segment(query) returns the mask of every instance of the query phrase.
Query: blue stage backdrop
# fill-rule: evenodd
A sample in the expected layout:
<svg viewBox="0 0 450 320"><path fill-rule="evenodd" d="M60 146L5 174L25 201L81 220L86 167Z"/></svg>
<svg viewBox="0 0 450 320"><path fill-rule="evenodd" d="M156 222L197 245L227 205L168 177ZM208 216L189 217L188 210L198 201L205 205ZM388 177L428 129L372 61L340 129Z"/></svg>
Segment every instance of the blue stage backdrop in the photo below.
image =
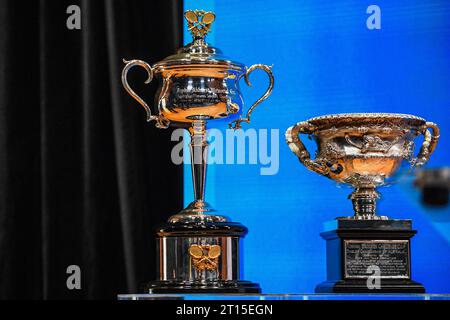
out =
<svg viewBox="0 0 450 320"><path fill-rule="evenodd" d="M260 283L265 293L310 293L326 276L325 243L319 236L325 222L339 216L352 214L351 202L346 197L352 191L346 187L337 188L335 183L307 170L290 151L284 141L284 131L296 122L318 115L347 112L391 112L416 114L436 123L441 127L441 140L427 167L449 166L450 159L450 1L392 0L361 1L339 0L326 2L311 0L245 0L210 1L202 0L185 0L185 9L211 9L218 15L207 41L222 50L224 54L248 65L259 63L273 65L276 82L273 94L254 111L251 125L244 124L244 128L268 129L279 129L278 135L271 141L273 154L279 153L279 167L276 175L261 175L261 164L210 165L207 186L207 199L221 212L246 225L250 231L244 242L245 278ZM412 240L412 271L415 279L424 284L430 293L450 292L450 209L427 209L420 204L418 191L411 184L413 178L406 178L390 188L381 188L382 198L377 211L393 218L411 218L419 232ZM267 78L263 72L255 71L251 77L254 87L248 88L243 80L241 86L247 108L261 95L267 85ZM381 9L381 29L369 30L365 22L370 15L365 11L373 3ZM191 202L192 197L190 167L185 168L185 203ZM186 33L185 44L192 38Z"/></svg>

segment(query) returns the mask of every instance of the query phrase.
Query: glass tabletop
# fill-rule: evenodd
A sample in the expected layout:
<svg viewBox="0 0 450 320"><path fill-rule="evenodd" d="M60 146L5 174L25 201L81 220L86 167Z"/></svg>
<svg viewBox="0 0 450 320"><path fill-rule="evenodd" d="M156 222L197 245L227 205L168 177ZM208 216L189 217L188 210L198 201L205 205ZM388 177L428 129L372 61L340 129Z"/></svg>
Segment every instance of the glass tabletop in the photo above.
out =
<svg viewBox="0 0 450 320"><path fill-rule="evenodd" d="M120 294L118 296L118 300L450 300L450 294Z"/></svg>

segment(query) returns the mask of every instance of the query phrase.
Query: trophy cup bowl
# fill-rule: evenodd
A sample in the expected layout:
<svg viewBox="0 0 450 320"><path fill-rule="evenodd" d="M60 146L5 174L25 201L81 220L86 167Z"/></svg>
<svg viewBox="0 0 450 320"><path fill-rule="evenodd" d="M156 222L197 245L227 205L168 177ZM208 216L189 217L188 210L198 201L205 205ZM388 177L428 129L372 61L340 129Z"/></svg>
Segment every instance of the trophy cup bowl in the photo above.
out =
<svg viewBox="0 0 450 320"><path fill-rule="evenodd" d="M152 66L141 60L124 61L125 65L122 72L122 82L125 89L137 102L143 106L147 114L147 121L155 121L156 127L165 129L171 126L187 128L191 137L190 147L192 175L195 199L184 209L169 218L168 222L157 229L158 271L159 279L150 283L146 289L151 293L176 292L252 292L257 293L261 290L258 284L241 280L240 252L242 239L248 231L245 226L217 213L204 199L208 145L206 134L206 122L225 118L229 123L230 128L239 129L242 122L249 123L251 114L256 107L271 94L274 84L274 77L269 66L257 64L247 68L244 64L233 61L223 56L221 51L207 44L205 38L215 19L215 13L199 10L189 10L184 13L189 30L193 37L193 41L170 56ZM256 69L264 70L269 78L269 85L265 92L248 110L244 118L242 116L244 101L238 84L243 77L250 87L249 75ZM154 77L160 83L151 109L130 87L127 80L128 70L138 65L146 70L148 77L145 83L150 83Z"/></svg>
<svg viewBox="0 0 450 320"><path fill-rule="evenodd" d="M174 54L151 66L142 60L124 60L125 66L122 72L122 83L127 92L143 106L147 113L147 121L155 120L158 128L166 128L170 125L183 127L209 120L226 118L231 121L230 126L236 129L241 128L241 122L250 122L250 115L256 107L271 94L274 83L271 67L263 64L257 64L247 67L243 64L226 58L219 49L209 46L205 41L206 34L210 31L211 25L215 18L214 13L198 10L185 12L185 17L188 22L188 27L193 36L193 42L181 48ZM244 78L247 85L252 86L248 76L256 69L264 70L269 76L270 84L266 92L249 109L245 118L241 117L244 104L239 85L241 79ZM147 71L148 77L145 83L150 83L154 77L159 81L159 85L152 110L131 88L127 81L128 71L135 66L141 66ZM193 16L197 16L195 22Z"/></svg>
<svg viewBox="0 0 450 320"><path fill-rule="evenodd" d="M376 215L376 200L380 197L375 188L389 183L389 179L393 176L404 160L414 167L425 165L435 148L439 137L439 128L433 123L416 116L404 114L378 113L352 113L320 116L307 120L289 128L286 133L286 140L290 148L303 164L309 169L338 182L351 185L356 190L348 197L352 200L355 214L351 219L387 219L387 217ZM317 143L316 159L312 160L309 153L300 139L299 134L306 134ZM425 137L418 155L414 158L414 139L422 133Z"/></svg>

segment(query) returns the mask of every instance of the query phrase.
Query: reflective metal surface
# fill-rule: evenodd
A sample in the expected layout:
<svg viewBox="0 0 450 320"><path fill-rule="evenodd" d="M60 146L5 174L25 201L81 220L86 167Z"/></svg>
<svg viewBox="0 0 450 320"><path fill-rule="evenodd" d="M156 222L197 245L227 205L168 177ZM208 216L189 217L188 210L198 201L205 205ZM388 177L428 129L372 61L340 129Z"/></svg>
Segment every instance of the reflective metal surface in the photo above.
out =
<svg viewBox="0 0 450 320"><path fill-rule="evenodd" d="M184 13L194 40L191 43L178 50L177 54L168 57L152 66L141 60L124 61L126 64L122 73L122 82L124 87L130 95L142 105L146 111L148 121L156 121L156 127L165 128L170 124L177 125L189 124L197 121L227 118L231 121L230 125L240 129L240 122L249 122L251 114L255 107L268 97L273 90L274 80L271 67L260 64L256 64L248 68L244 65L230 60L224 57L219 49L209 46L204 39L216 17L213 13L197 10ZM265 93L249 109L245 117L240 119L244 104L239 85L239 81L243 76L246 82L250 86L249 76L256 68L265 71L269 77L269 86ZM144 83L150 83L153 78L157 78L160 84L152 110L130 87L127 80L128 71L135 66L143 67L148 72L148 80Z"/></svg>
<svg viewBox="0 0 450 320"><path fill-rule="evenodd" d="M195 200L191 203L184 210L170 218L169 222L220 222L227 221L226 217L220 216L204 201L204 190L206 175L206 157L208 145L206 138L206 120L227 118L230 122L229 126L235 129L241 128L241 122L249 123L251 115L255 108L271 94L274 84L274 78L270 67L262 64L255 64L248 68L244 65L224 57L219 49L209 46L205 40L205 35L209 32L216 17L214 13L201 10L185 11L185 17L188 22L188 26L193 38L192 42L179 50L176 54L168 57L152 66L141 60L124 61L126 64L122 72L122 83L127 92L145 108L147 115L147 121L155 121L158 128L166 128L170 125L186 127L190 126L191 142L190 147L191 153ZM250 87L249 74L258 69L265 71L269 77L269 86L263 95L248 110L245 117L241 117L244 104L239 85L239 80L243 77ZM139 66L145 69L149 76L145 83L149 83L155 78L161 82L152 108L132 90L127 81L128 71L135 66Z"/></svg>
<svg viewBox="0 0 450 320"><path fill-rule="evenodd" d="M189 10L184 13L193 38L192 42L177 51L177 53L151 65L141 60L125 61L121 77L124 88L147 112L147 121L155 121L158 128L166 128L170 125L188 128L191 138L190 146L192 174L195 199L185 209L169 218L168 224L162 227L158 233L159 243L159 280L149 286L150 290L168 291L173 290L220 290L228 292L260 292L259 285L246 281L239 280L239 241L248 232L245 227L236 223L231 223L227 217L218 214L205 200L206 170L208 143L206 137L206 129L207 121L226 118L229 122L229 126L235 129L241 128L241 122L249 123L253 110L272 93L274 82L271 67L260 64L256 64L248 68L244 65L224 57L219 49L209 46L204 39L216 18L214 13L201 10ZM245 103L238 85L242 77L250 87L249 74L258 69L266 72L269 78L269 85L265 92L248 110L245 117L241 117ZM129 70L136 66L144 68L149 76L145 83L149 83L154 79L158 79L159 85L153 106L149 106L128 84L127 77Z"/></svg>
<svg viewBox="0 0 450 320"><path fill-rule="evenodd" d="M239 256L241 241L239 237L163 237L158 240L158 251L160 255L158 269L159 279L165 281L171 280L178 281L183 281L200 282L222 280L238 280L240 276ZM207 268L204 260L200 263L201 258L208 258L208 252L202 251L201 255L193 256L192 249L197 246L207 247L216 246L220 249L220 254L214 253L208 262L215 262Z"/></svg>
<svg viewBox="0 0 450 320"><path fill-rule="evenodd" d="M321 116L302 122L289 128L286 133L286 140L290 148L308 169L341 183L352 185L356 190L348 197L352 200L355 213L352 219L388 219L376 215L376 201L379 197L376 187L386 184L388 180L396 171L404 160L409 162L412 168L424 165L429 159L436 146L439 136L439 128L433 123L412 115L380 113L356 113L354 114L341 114ZM318 149L314 160L310 158L310 154L300 139L299 134L309 135L317 144ZM424 140L417 156L414 156L414 140L419 134L424 134Z"/></svg>

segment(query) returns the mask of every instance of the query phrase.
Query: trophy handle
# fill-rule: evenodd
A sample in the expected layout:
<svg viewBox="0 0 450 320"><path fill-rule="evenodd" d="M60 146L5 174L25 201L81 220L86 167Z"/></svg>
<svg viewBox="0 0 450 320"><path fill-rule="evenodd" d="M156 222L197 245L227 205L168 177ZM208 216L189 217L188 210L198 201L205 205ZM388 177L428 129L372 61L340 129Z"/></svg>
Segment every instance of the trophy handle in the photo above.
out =
<svg viewBox="0 0 450 320"><path fill-rule="evenodd" d="M144 68L148 73L148 77L144 84L150 83L153 78L153 72L151 66L147 63L141 60L134 60L128 61L124 59L122 61L126 64L122 71L121 79L124 87L127 92L138 102L142 105L146 112L147 116L147 121L156 120L156 127L161 128L167 128L169 124L168 120L161 116L156 116L152 115L149 107L143 99L141 98L132 90L127 81L127 76L128 72L132 67L136 66L140 66Z"/></svg>
<svg viewBox="0 0 450 320"><path fill-rule="evenodd" d="M439 128L435 123L431 122L426 122L424 129L422 133L424 136L424 140L421 147L419 152L416 158L413 158L411 162L413 167L418 167L422 166L427 163L431 155L434 151L438 142L439 138L439 134L440 132ZM431 134L429 129L433 129Z"/></svg>
<svg viewBox="0 0 450 320"><path fill-rule="evenodd" d="M332 165L328 166L322 161L318 161L310 159L310 154L307 150L305 146L300 139L299 134L312 134L314 130L314 126L313 126L308 122L300 122L288 129L285 134L287 143L292 152L299 158L300 162L304 165L310 170L320 174L326 176L331 172Z"/></svg>
<svg viewBox="0 0 450 320"><path fill-rule="evenodd" d="M271 66L260 64L255 64L248 68L244 76L247 85L251 87L252 85L249 79L249 75L256 69L260 69L264 71L268 74L270 83L268 88L266 91L248 110L245 118L241 118L237 120L232 121L229 125L229 127L236 130L242 128L241 123L242 122L250 123L250 116L254 109L263 101L270 95L273 90L274 84L274 78L273 74L271 70Z"/></svg>

